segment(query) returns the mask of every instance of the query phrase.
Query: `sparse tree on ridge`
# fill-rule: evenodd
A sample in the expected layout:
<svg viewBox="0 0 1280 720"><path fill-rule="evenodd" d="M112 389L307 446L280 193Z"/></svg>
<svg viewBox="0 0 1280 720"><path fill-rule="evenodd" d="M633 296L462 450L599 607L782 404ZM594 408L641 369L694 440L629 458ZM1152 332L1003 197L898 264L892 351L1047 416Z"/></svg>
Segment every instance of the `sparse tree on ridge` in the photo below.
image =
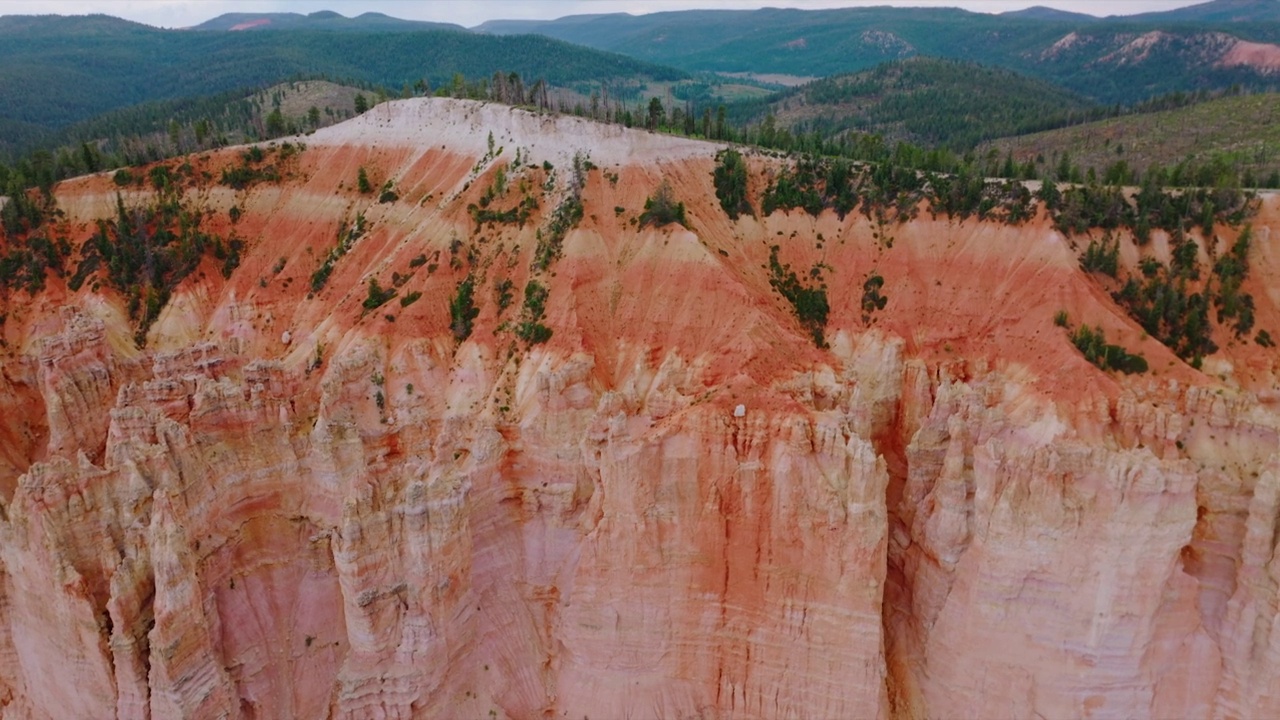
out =
<svg viewBox="0 0 1280 720"><path fill-rule="evenodd" d="M649 103L647 115L647 128L652 131L657 130L665 121L665 109L661 100L657 97L653 97Z"/></svg>

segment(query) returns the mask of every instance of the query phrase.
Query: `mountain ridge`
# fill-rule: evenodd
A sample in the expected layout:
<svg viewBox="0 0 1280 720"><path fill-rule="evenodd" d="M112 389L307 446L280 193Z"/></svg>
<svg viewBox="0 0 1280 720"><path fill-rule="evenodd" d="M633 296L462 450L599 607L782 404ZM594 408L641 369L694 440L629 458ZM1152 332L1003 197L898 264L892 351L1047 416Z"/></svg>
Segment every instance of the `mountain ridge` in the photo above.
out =
<svg viewBox="0 0 1280 720"><path fill-rule="evenodd" d="M729 107L734 120L757 123L772 115L777 125L798 132L820 131L825 137L849 131L879 134L891 145L901 140L928 148L944 147L963 154L982 140L1064 123L1070 115L1079 115L1094 106L1083 98L1046 82L1002 68L994 68L968 62L915 56L856 73L832 76L817 80L755 103L738 103Z"/></svg>
<svg viewBox="0 0 1280 720"><path fill-rule="evenodd" d="M367 31L371 30L392 31L446 30L467 31L464 26L452 23L400 19L378 12L367 12L349 18L333 11L319 11L307 14L289 12L279 13L257 13L253 12L225 13L186 29L200 32L262 30L284 30L317 29L337 31Z"/></svg>
<svg viewBox="0 0 1280 720"><path fill-rule="evenodd" d="M153 100L165 100L273 85L293 78L321 76L384 85L396 90L425 79L433 88L452 83L456 73L471 79L488 78L498 70L558 84L638 79L673 80L686 77L686 72L541 36L498 37L455 30L371 31L300 30L261 32L202 32L157 29L104 16L82 18L11 16L0 21L0 97L22 99L0 107L0 154L33 145L45 130L64 126L116 109ZM95 57L94 63L83 63L85 55Z"/></svg>
<svg viewBox="0 0 1280 720"><path fill-rule="evenodd" d="M918 54L1001 66L1044 79L1102 102L1127 104L1172 91L1227 87L1236 82L1265 86L1274 82L1269 68L1237 63L1231 48L1259 46L1280 50L1279 3L1234 5L1236 15L1247 11L1248 22L1225 23L1208 20L1180 21L1177 14L1080 19L1043 13L991 15L952 8L859 7L830 10L767 9L667 11L638 16L610 15L529 23L505 22L475 28L480 31L533 32L694 71L771 73L804 76L822 76L859 71L889 60ZM1111 59L1139 36L1159 31L1167 40L1128 66L1118 67ZM1087 38L1066 55L1055 51L1065 40L1074 37ZM1227 7L1209 2L1210 9Z"/></svg>

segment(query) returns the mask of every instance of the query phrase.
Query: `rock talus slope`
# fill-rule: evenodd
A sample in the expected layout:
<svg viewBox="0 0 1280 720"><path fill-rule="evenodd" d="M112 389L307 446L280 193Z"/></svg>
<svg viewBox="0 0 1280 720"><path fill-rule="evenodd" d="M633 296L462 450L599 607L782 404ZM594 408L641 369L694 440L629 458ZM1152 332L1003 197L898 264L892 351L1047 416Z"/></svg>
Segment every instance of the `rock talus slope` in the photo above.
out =
<svg viewBox="0 0 1280 720"><path fill-rule="evenodd" d="M138 346L126 299L105 283L77 288L52 275L41 294L7 296L0 385L0 718L580 718L1267 717L1279 714L1280 463L1274 350L1233 343L1195 372L1141 332L1078 268L1074 249L1041 217L1019 227L923 215L890 231L857 213L726 218L711 188L716 146L457 100L391 102L274 154L281 179L238 190L207 180L241 161L235 149L193 158L182 198L223 235L244 241L239 265L224 277L211 257L177 286ZM818 349L769 283L771 246L795 268L825 267L831 302L826 348ZM1087 364L1052 318L1062 308L1146 355L1153 373L1113 377ZM1250 282L1261 327L1276 327L1280 204L1266 198L1257 218ZM78 245L117 212L115 184L99 175L58 186L63 231ZM644 199L665 179L687 207L690 228L641 226ZM885 278L886 309L864 322L861 283L872 271ZM397 196L386 203L353 187L360 167ZM557 234L555 214L580 196L582 221ZM758 194L777 161L753 157L751 187ZM145 206L155 192L137 185L120 192L126 205ZM373 308L370 279L398 295ZM545 344L518 337L536 324L552 331ZM488 222L481 209L527 212Z"/></svg>

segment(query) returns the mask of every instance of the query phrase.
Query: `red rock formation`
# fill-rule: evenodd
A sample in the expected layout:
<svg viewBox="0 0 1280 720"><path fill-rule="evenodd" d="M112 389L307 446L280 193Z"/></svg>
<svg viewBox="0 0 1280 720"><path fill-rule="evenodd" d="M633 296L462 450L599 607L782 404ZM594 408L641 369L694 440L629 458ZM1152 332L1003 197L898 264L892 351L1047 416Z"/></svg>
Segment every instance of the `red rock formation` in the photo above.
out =
<svg viewBox="0 0 1280 720"><path fill-rule="evenodd" d="M1074 249L1041 218L1021 227L922 217L884 231L858 214L726 219L711 189L714 146L472 102L399 101L310 136L279 182L237 191L208 183L187 189L186 200L210 211L214 230L247 241L240 265L225 281L211 261L181 283L138 350L122 299L104 285L72 292L55 276L42 296L9 295L0 376L0 707L5 718L816 717L1264 717L1280 712L1275 528L1280 494L1274 350L1233 342L1196 373L1145 334L1078 268ZM769 283L768 258L773 244L793 267L828 264L830 349L817 349ZM1113 377L1085 362L1052 318L1062 308L1150 360L1150 374ZM1256 222L1249 290L1258 301L1258 327L1277 329L1276 203L1268 198ZM101 175L64 183L56 191L76 243L115 211L115 186ZM533 263L539 236L573 183L575 153L582 153L584 217L545 272ZM664 178L687 205L691 229L637 227L644 200ZM492 197L499 211L536 196L539 206L526 223L477 226L466 210L491 188L501 166L509 189ZM529 278L550 289L543 319L551 340L531 347L514 336ZM449 301L470 274L479 313L465 342L454 340ZM368 224L318 292L309 279L360 212ZM864 324L860 283L873 269L884 277L888 307ZM384 204L353 189L360 166L378 186L390 179L400 199ZM239 162L231 150L191 159L197 176ZM400 296L366 313L370 277ZM753 157L753 193L776 165Z"/></svg>

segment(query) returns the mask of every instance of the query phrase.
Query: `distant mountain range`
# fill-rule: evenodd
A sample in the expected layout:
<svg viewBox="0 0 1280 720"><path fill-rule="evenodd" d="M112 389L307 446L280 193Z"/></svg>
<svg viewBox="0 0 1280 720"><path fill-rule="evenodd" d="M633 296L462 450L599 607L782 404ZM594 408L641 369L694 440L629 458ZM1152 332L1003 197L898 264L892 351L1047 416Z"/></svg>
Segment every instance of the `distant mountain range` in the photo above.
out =
<svg viewBox="0 0 1280 720"><path fill-rule="evenodd" d="M369 12L350 18L333 11L320 11L308 14L292 13L227 13L190 28L197 31L293 30L371 31L466 30L463 26L454 24L399 19L378 12Z"/></svg>
<svg viewBox="0 0 1280 720"><path fill-rule="evenodd" d="M550 21L494 20L471 30L455 25L409 21L373 12L350 18L334 13L230 13L185 30L165 30L106 16L0 16L0 156L33 146L52 131L115 110L143 103L264 87L292 78L321 76L396 89L424 78L434 88L460 74L475 80L501 70L590 93L590 84L620 79L634 89L703 72L823 77L862 71L889 62L918 56L950 59L1009 69L1048 82L1097 103L1128 104L1169 92L1242 86L1262 90L1280 84L1280 0L1218 0L1172 11L1106 19L1040 7L996 15L946 8L871 7L813 11L769 8L751 11L695 10L646 14L577 15Z"/></svg>
<svg viewBox="0 0 1280 720"><path fill-rule="evenodd" d="M1276 0L1214 0L1209 2L1166 11L1147 13L1135 16L1131 19L1143 22L1192 22L1235 23L1280 22L1280 3Z"/></svg>
<svg viewBox="0 0 1280 720"><path fill-rule="evenodd" d="M502 71L561 85L612 79L635 81L683 79L683 71L542 36L500 37L450 29L426 29L391 18L362 16L345 22L389 22L395 30L356 29L328 16L305 16L305 23L330 23L343 31L305 28L248 32L164 30L107 16L0 16L0 156L36 142L50 131L117 109L151 101L209 95L231 90L268 86L291 78L321 76L398 88L425 79L433 87L450 82L456 72L474 80Z"/></svg>
<svg viewBox="0 0 1280 720"><path fill-rule="evenodd" d="M867 69L883 62L918 55L966 60L1009 68L1053 82L1105 103L1129 103L1169 91L1221 87L1235 83L1269 87L1280 75L1280 1L1274 0L1217 0L1168 12L1105 19L1041 8L996 15L946 8L869 7L828 10L765 9L750 11L691 10L634 16L623 14L573 16L551 21L492 21L473 30L494 34L536 33L687 70L825 76Z"/></svg>
<svg viewBox="0 0 1280 720"><path fill-rule="evenodd" d="M1001 17L1037 20L1088 22L1099 21L1098 17L1082 13L1071 12L1043 6L1034 6L1022 10L1005 12L1000 14Z"/></svg>

